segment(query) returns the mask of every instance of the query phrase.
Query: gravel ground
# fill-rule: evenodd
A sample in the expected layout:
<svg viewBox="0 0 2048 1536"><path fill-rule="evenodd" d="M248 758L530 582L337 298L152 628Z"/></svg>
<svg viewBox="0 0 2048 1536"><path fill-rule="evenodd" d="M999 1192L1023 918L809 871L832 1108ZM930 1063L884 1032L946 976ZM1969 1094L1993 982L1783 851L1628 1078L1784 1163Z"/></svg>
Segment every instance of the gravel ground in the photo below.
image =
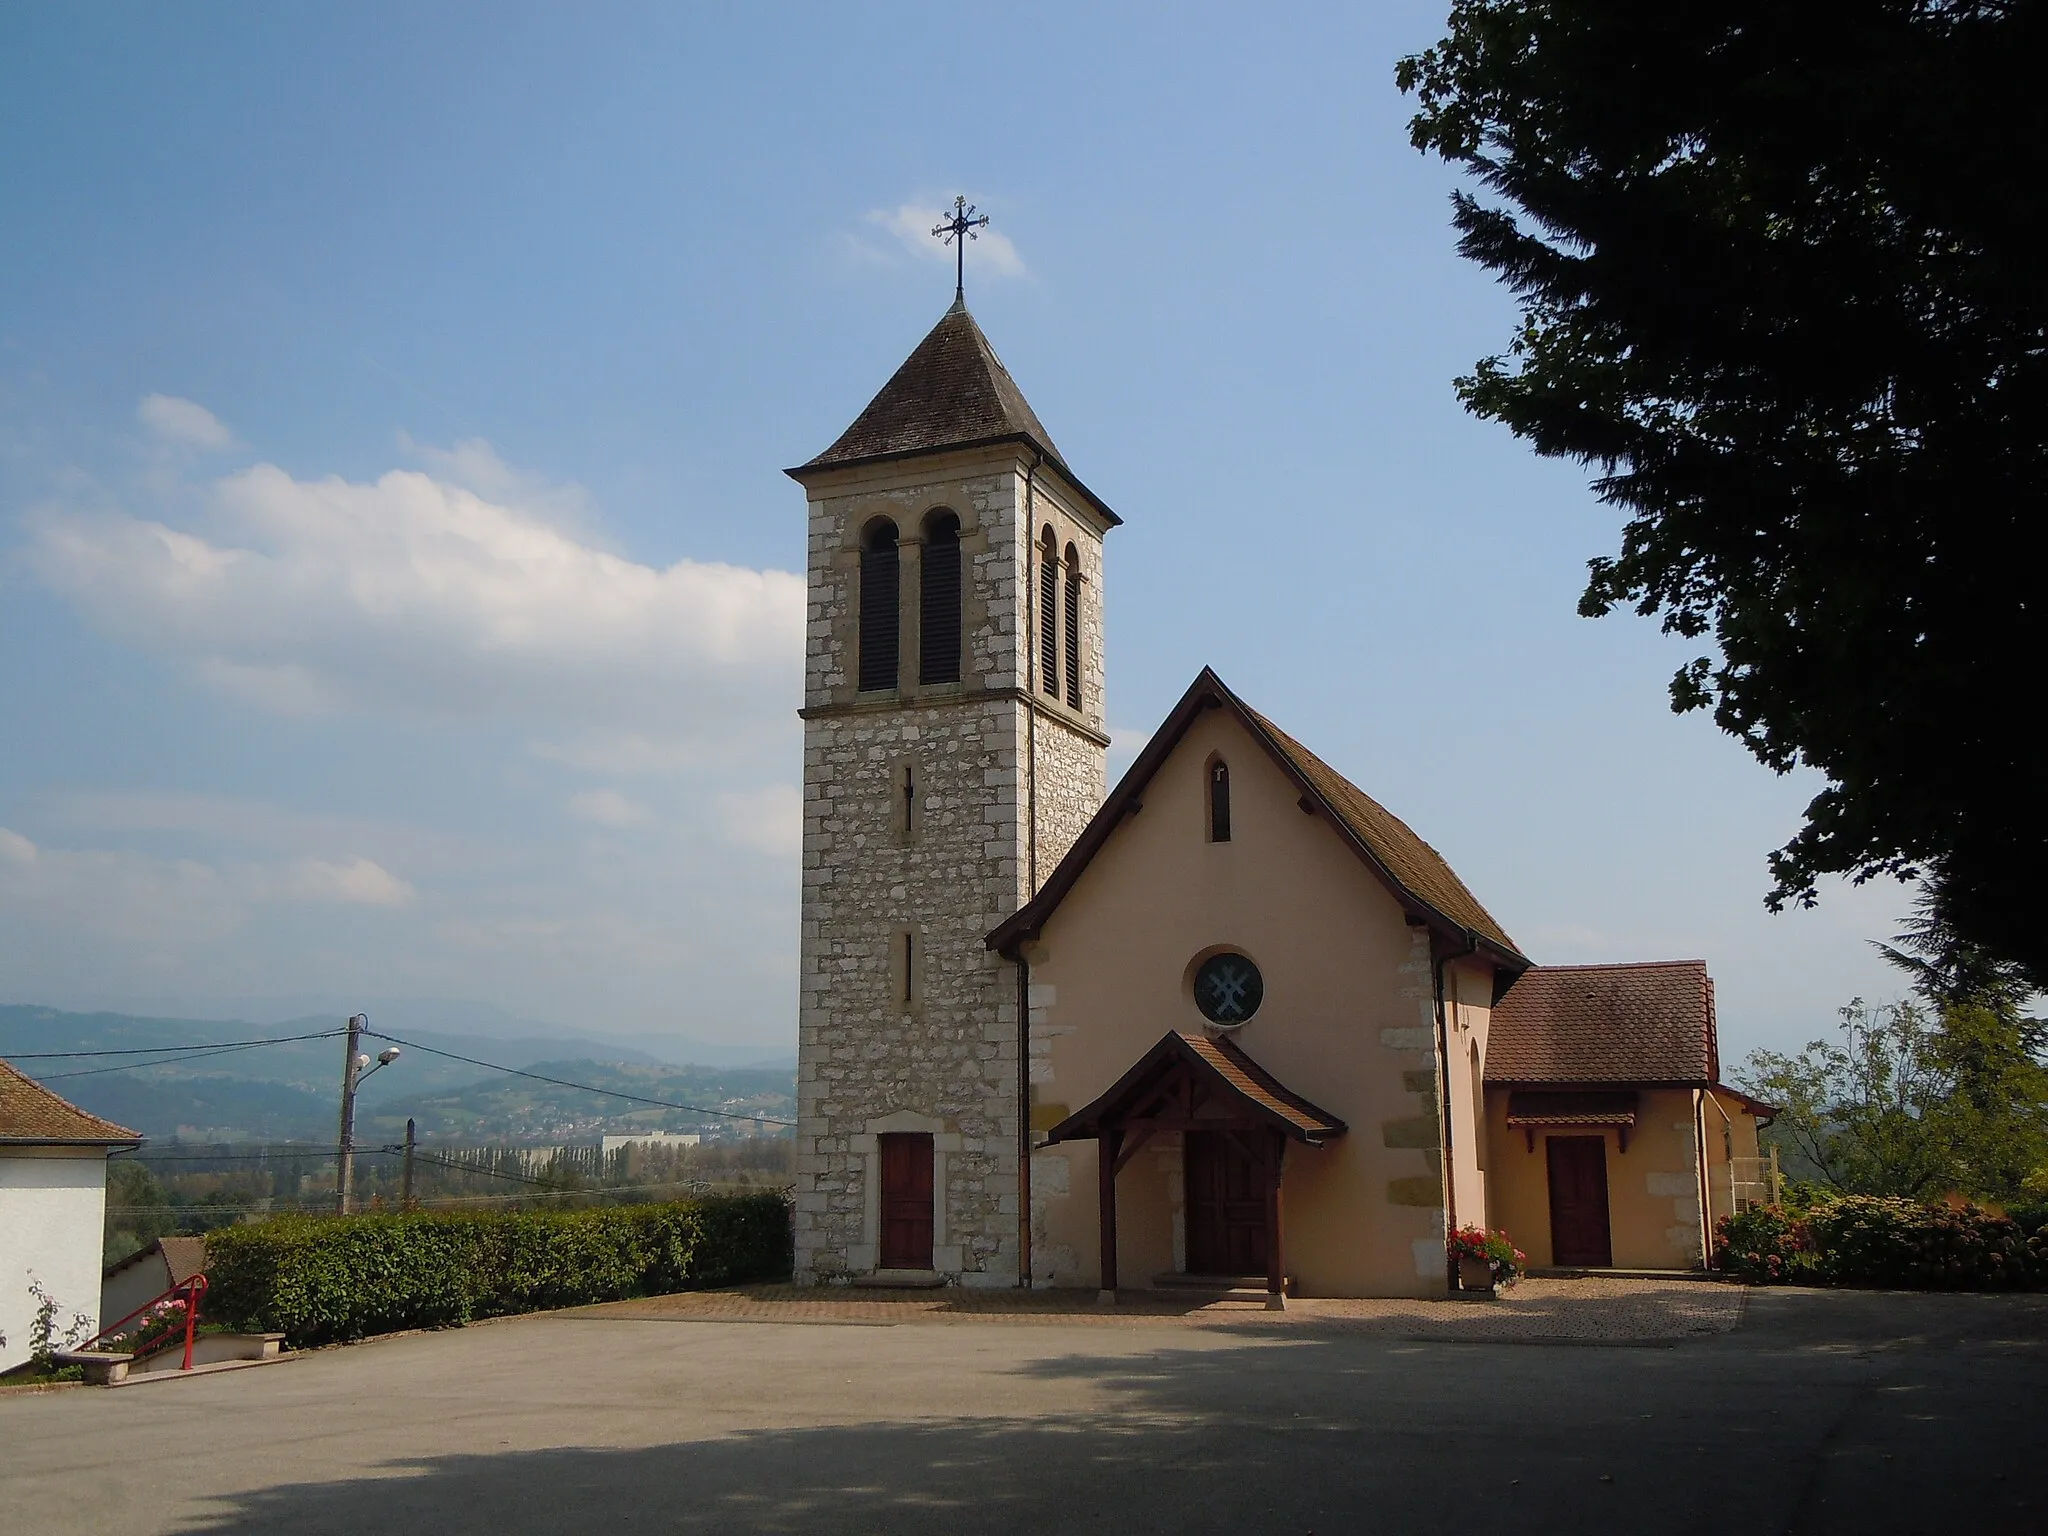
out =
<svg viewBox="0 0 2048 1536"><path fill-rule="evenodd" d="M1326 1332L1442 1340L1651 1344L1732 1331L1742 1319L1746 1288L1714 1282L1591 1277L1582 1279L1526 1279L1496 1298L1438 1301L1391 1299L1290 1299L1284 1312L1270 1312L1257 1297L1214 1300L1156 1292L1125 1292L1115 1306L1100 1305L1091 1292L947 1289L894 1291L758 1286L607 1304L567 1315L649 1320L903 1324L991 1322L1111 1328L1176 1326Z"/></svg>
<svg viewBox="0 0 2048 1536"><path fill-rule="evenodd" d="M312 1352L276 1366L133 1388L0 1395L0 1536L430 1532L437 1536L710 1536L1004 1533L1430 1533L1477 1527L1549 1534L1639 1528L1665 1534L2048 1531L2048 1297L1933 1297L1576 1281L1538 1284L1501 1303L1299 1305L1282 1314L1131 1304L1114 1314L963 1293L900 1297L737 1292L514 1319ZM1578 1342L1541 1343L1570 1325Z"/></svg>

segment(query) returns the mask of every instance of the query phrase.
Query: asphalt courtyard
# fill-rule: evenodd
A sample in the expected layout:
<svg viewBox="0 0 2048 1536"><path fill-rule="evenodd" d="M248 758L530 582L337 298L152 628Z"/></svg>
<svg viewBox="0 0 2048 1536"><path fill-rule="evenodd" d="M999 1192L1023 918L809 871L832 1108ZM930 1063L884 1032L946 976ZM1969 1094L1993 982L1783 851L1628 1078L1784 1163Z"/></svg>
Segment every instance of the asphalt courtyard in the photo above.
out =
<svg viewBox="0 0 2048 1536"><path fill-rule="evenodd" d="M1553 1281L1510 1302L1292 1307L1287 1313L1137 1305L1125 1310L759 1292L622 1304L316 1351L276 1366L135 1387L0 1394L0 1531L10 1536L170 1532L620 1533L625 1532L1715 1532L2048 1532L2048 1297L1953 1297L1672 1287L1672 1295Z"/></svg>

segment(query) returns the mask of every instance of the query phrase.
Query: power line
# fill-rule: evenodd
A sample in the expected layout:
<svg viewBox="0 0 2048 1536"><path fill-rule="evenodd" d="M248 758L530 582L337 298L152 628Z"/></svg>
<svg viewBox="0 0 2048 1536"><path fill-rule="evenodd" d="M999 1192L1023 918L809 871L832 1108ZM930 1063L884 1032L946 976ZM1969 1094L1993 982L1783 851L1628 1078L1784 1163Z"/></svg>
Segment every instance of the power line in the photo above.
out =
<svg viewBox="0 0 2048 1536"><path fill-rule="evenodd" d="M273 1037L251 1040L167 1046L44 1052L17 1052L0 1050L0 1058L12 1061L47 1059L68 1059L113 1056L208 1051L287 1043L340 1036L346 1031L338 1028L287 1037Z"/></svg>
<svg viewBox="0 0 2048 1536"><path fill-rule="evenodd" d="M744 1113L685 1105L618 1090L565 1080L428 1047L389 1034L365 1030L366 1037L384 1039L394 1044L463 1063L541 1082L653 1106L740 1121L751 1121L782 1126L793 1126L795 1122L765 1115Z"/></svg>
<svg viewBox="0 0 2048 1536"><path fill-rule="evenodd" d="M141 1150L113 1155L109 1160L148 1163L176 1161L259 1161L330 1158L337 1156L337 1148L326 1149L285 1149L261 1153L155 1153Z"/></svg>
<svg viewBox="0 0 2048 1536"><path fill-rule="evenodd" d="M224 1046L208 1050L199 1050L176 1057L144 1062L132 1062L67 1072L43 1074L34 1079L39 1082L44 1082L132 1070L184 1065L199 1060L227 1054L239 1053L256 1047L255 1043L247 1045Z"/></svg>

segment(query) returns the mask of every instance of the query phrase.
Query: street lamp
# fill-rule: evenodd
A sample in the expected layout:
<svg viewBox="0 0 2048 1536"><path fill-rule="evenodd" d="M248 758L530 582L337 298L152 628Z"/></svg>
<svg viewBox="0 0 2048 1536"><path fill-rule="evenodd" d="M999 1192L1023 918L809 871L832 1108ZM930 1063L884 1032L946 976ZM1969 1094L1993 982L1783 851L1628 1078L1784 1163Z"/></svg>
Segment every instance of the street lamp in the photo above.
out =
<svg viewBox="0 0 2048 1536"><path fill-rule="evenodd" d="M402 1055L399 1047L391 1046L380 1052L373 1063L370 1055L359 1052L360 1036L368 1026L367 1014L355 1014L348 1019L342 1088L338 1150L337 1211L345 1216L350 1211L353 1176L353 1136L356 1093L363 1080Z"/></svg>

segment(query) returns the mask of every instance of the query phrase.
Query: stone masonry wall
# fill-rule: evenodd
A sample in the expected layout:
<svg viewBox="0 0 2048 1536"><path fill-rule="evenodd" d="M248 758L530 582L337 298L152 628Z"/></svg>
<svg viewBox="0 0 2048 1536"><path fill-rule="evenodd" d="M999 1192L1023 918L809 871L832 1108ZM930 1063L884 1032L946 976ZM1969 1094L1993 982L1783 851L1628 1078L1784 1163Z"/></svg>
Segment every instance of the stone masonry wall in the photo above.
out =
<svg viewBox="0 0 2048 1536"><path fill-rule="evenodd" d="M1041 523L1049 506L1078 536L1090 591L1083 618L1090 685L1082 714L1022 700L1024 615L1018 575L1024 542L1021 477L1010 463L994 471L982 463L938 460L851 483L841 492L812 491L806 697L795 1263L800 1284L865 1272L877 1266L876 1128L930 1130L938 1150L934 1267L966 1284L1007 1285L1017 1280L1017 1029L1015 968L984 948L984 935L1028 899L1030 879L1026 818L1031 717L1037 715L1039 878L1043 880L1103 799L1104 749L1081 726L1100 720L1100 543L1049 497L1036 498ZM965 582L963 682L920 688L915 677L918 538L928 511L941 505L961 516ZM854 685L860 531L885 514L903 534L902 686L893 694L857 694Z"/></svg>
<svg viewBox="0 0 2048 1536"><path fill-rule="evenodd" d="M1036 874L1041 885L1070 849L1105 798L1106 751L1098 742L1058 721L1041 717L1037 723L1035 751L1038 789L1036 800L1038 835Z"/></svg>
<svg viewBox="0 0 2048 1536"><path fill-rule="evenodd" d="M801 982L797 1241L801 1278L873 1269L876 1234L865 1230L870 1162L854 1141L874 1120L906 1110L938 1121L961 1142L945 1162L944 1210L938 1268L1007 1282L1015 1273L1016 1028L1012 971L982 945L983 935L1017 906L1021 869L1016 704L995 698L984 709L956 706L807 721ZM891 823L897 771L907 760L917 773L919 814L907 835ZM908 974L901 957L906 934L912 947Z"/></svg>

